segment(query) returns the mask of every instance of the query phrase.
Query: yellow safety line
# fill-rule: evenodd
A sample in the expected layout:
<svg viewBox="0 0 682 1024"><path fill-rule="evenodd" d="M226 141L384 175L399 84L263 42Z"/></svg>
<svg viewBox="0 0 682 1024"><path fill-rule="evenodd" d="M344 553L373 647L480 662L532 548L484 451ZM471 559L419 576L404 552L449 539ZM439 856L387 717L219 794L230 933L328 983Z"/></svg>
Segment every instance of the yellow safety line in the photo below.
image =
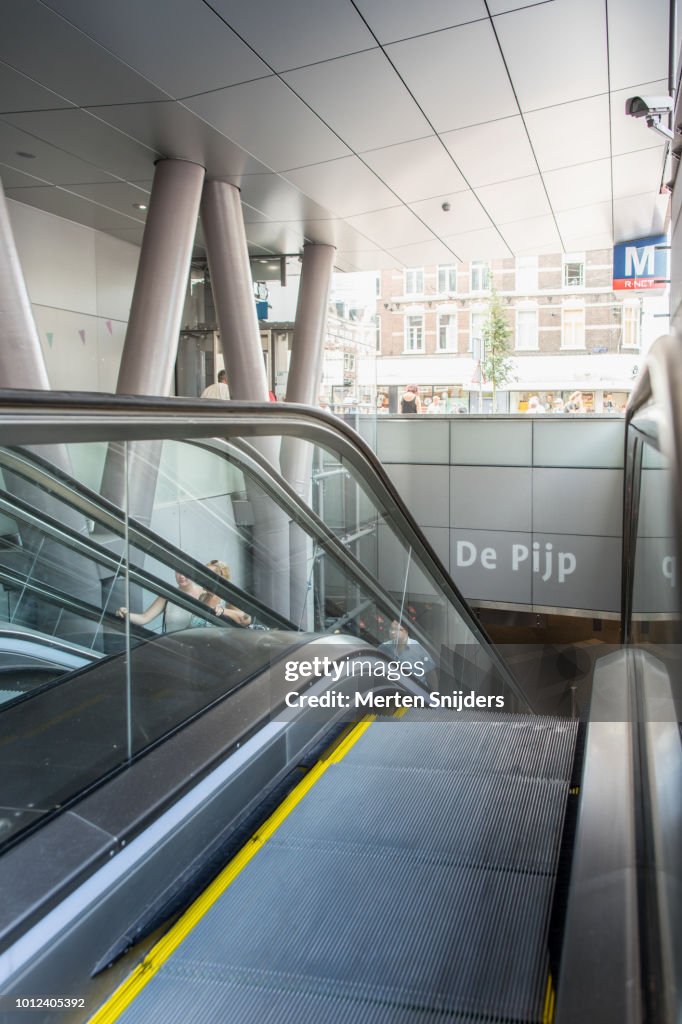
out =
<svg viewBox="0 0 682 1024"><path fill-rule="evenodd" d="M552 982L552 975L549 971L547 982L542 1017L542 1024L552 1024L554 1016L555 994Z"/></svg>
<svg viewBox="0 0 682 1024"><path fill-rule="evenodd" d="M90 1020L88 1024L112 1024L133 1001L160 968L170 957L211 907L237 878L240 873L271 837L295 807L311 789L330 766L341 761L372 723L374 716L368 716L350 730L306 775L216 878L151 950L134 970Z"/></svg>

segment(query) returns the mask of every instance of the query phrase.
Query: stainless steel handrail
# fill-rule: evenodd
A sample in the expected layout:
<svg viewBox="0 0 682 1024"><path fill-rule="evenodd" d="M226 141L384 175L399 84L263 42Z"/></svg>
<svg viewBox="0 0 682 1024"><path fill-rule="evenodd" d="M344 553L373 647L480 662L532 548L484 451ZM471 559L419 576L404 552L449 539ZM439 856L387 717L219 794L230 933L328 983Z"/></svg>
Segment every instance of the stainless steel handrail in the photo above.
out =
<svg viewBox="0 0 682 1024"><path fill-rule="evenodd" d="M0 444L44 444L82 441L85 426L90 440L111 441L164 439L171 436L185 440L207 436L238 437L293 436L331 450L350 468L354 470L375 499L380 510L391 519L439 589L444 592L474 637L486 648L497 671L515 693L519 693L518 684L481 625L471 613L464 599L397 492L376 455L359 435L340 419L312 407L279 403L220 402L123 396L0 390Z"/></svg>

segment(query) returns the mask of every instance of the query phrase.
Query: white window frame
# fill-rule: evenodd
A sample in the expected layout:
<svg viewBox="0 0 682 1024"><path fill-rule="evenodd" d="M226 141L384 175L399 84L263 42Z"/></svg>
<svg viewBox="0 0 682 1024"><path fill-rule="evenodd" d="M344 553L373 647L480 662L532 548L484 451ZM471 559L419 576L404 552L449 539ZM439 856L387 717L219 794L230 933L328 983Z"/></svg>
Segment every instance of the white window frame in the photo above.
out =
<svg viewBox="0 0 682 1024"><path fill-rule="evenodd" d="M404 272L404 294L407 296L424 295L424 272L423 267L415 267L413 268L406 268Z"/></svg>
<svg viewBox="0 0 682 1024"><path fill-rule="evenodd" d="M420 314L408 314L405 316L404 335L404 351L406 354L415 353L424 353L424 316ZM410 345L410 341L413 331L419 331L419 346ZM411 323L411 321L418 321L418 323Z"/></svg>
<svg viewBox="0 0 682 1024"><path fill-rule="evenodd" d="M525 351L537 351L539 348L539 314L537 305L519 305L516 310L515 339L515 349ZM521 326L522 318L528 314L534 314L534 330L529 344L526 336L523 340L522 344L522 333Z"/></svg>
<svg viewBox="0 0 682 1024"><path fill-rule="evenodd" d="M480 320L482 325L486 319L486 311L482 308L478 309L474 308L470 312L469 348L469 352L474 359L482 361L484 345L483 342L483 334L482 330L475 337L474 330L475 320Z"/></svg>
<svg viewBox="0 0 682 1024"><path fill-rule="evenodd" d="M528 293L538 291L538 256L517 256L515 263L515 283L517 292Z"/></svg>
<svg viewBox="0 0 682 1024"><path fill-rule="evenodd" d="M584 305L571 305L562 307L561 350L572 350L576 351L585 350L586 346L585 315L585 309ZM572 325L572 329L568 331L567 313L582 313L582 338L579 333L573 329L578 325ZM578 333L578 339L574 336Z"/></svg>
<svg viewBox="0 0 682 1024"><path fill-rule="evenodd" d="M458 323L457 313L452 311L447 312L443 311L438 314L437 325L437 337L436 352L457 352ZM446 334L446 345L442 347L441 340L441 332L444 327ZM442 323L446 319L452 321L447 324Z"/></svg>
<svg viewBox="0 0 682 1024"><path fill-rule="evenodd" d="M471 292L485 292L490 290L491 275L490 264L486 261L472 261L470 268L470 288ZM482 273L485 283L481 285L475 282L475 276L477 276Z"/></svg>
<svg viewBox="0 0 682 1024"><path fill-rule="evenodd" d="M447 265L438 265L437 270L437 288L438 294L452 294L457 292L457 264L449 264ZM441 276L445 277L445 287L441 287Z"/></svg>
<svg viewBox="0 0 682 1024"><path fill-rule="evenodd" d="M630 349L639 349L641 345L641 307L638 300L623 302L621 326L622 332L622 347ZM628 326L634 325L634 329L635 341L628 341L627 334Z"/></svg>
<svg viewBox="0 0 682 1024"><path fill-rule="evenodd" d="M562 287L571 290L585 288L585 253L570 253L562 255ZM568 268L572 265L581 265L580 277L579 281L572 282L568 282L567 277Z"/></svg>

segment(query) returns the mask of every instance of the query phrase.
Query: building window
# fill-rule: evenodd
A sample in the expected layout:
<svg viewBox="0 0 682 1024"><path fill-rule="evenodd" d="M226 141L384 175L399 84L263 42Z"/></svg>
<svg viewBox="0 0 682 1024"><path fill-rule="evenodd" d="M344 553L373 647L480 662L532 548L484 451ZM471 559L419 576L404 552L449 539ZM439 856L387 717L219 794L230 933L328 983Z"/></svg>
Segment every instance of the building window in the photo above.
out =
<svg viewBox="0 0 682 1024"><path fill-rule="evenodd" d="M471 291L474 292L490 290L490 269L488 263L478 261L471 264Z"/></svg>
<svg viewBox="0 0 682 1024"><path fill-rule="evenodd" d="M563 256L563 286L566 288L580 288L584 287L584 274L585 264L584 255L580 254L568 254Z"/></svg>
<svg viewBox="0 0 682 1024"><path fill-rule="evenodd" d="M538 291L538 264L536 256L520 256L516 258L516 291L525 293Z"/></svg>
<svg viewBox="0 0 682 1024"><path fill-rule="evenodd" d="M538 314L537 309L518 309L516 313L516 348L526 350L538 350Z"/></svg>
<svg viewBox="0 0 682 1024"><path fill-rule="evenodd" d="M437 351L442 352L452 352L457 350L457 314L441 314L438 319L438 342Z"/></svg>
<svg viewBox="0 0 682 1024"><path fill-rule="evenodd" d="M483 312L471 312L471 318L470 337L469 350L475 360L481 360L483 349L483 329L486 319L486 314Z"/></svg>
<svg viewBox="0 0 682 1024"><path fill-rule="evenodd" d="M641 324L640 313L640 306L638 302L636 303L624 303L622 310L622 346L626 348L639 348L640 344L640 328Z"/></svg>
<svg viewBox="0 0 682 1024"><path fill-rule="evenodd" d="M583 307L565 307L562 312L562 332L561 345L562 349L585 349L585 311Z"/></svg>
<svg viewBox="0 0 682 1024"><path fill-rule="evenodd" d="M422 268L407 268L404 273L404 295L422 295L424 292L424 276Z"/></svg>
<svg viewBox="0 0 682 1024"><path fill-rule="evenodd" d="M438 294L455 293L457 289L457 269L456 265L438 266Z"/></svg>
<svg viewBox="0 0 682 1024"><path fill-rule="evenodd" d="M375 347L377 352L381 352L381 318L378 314L374 317L375 331Z"/></svg>
<svg viewBox="0 0 682 1024"><path fill-rule="evenodd" d="M422 316L407 316L405 323L405 352L422 352L424 341L424 321Z"/></svg>

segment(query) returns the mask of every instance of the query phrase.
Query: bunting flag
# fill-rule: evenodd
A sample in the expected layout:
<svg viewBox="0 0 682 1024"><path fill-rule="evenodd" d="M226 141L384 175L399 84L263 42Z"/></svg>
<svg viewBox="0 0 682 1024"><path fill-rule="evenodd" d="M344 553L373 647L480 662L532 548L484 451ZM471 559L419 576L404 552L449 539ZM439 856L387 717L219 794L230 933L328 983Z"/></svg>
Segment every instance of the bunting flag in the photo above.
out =
<svg viewBox="0 0 682 1024"><path fill-rule="evenodd" d="M78 331L79 337L80 337L83 344L85 344L86 336L86 331L82 329Z"/></svg>
<svg viewBox="0 0 682 1024"><path fill-rule="evenodd" d="M54 333L52 332L46 332L46 336L49 347L52 348L54 337Z"/></svg>
<svg viewBox="0 0 682 1024"><path fill-rule="evenodd" d="M105 325L110 336L113 332L112 322L111 320L107 320L106 322L105 320Z"/></svg>

